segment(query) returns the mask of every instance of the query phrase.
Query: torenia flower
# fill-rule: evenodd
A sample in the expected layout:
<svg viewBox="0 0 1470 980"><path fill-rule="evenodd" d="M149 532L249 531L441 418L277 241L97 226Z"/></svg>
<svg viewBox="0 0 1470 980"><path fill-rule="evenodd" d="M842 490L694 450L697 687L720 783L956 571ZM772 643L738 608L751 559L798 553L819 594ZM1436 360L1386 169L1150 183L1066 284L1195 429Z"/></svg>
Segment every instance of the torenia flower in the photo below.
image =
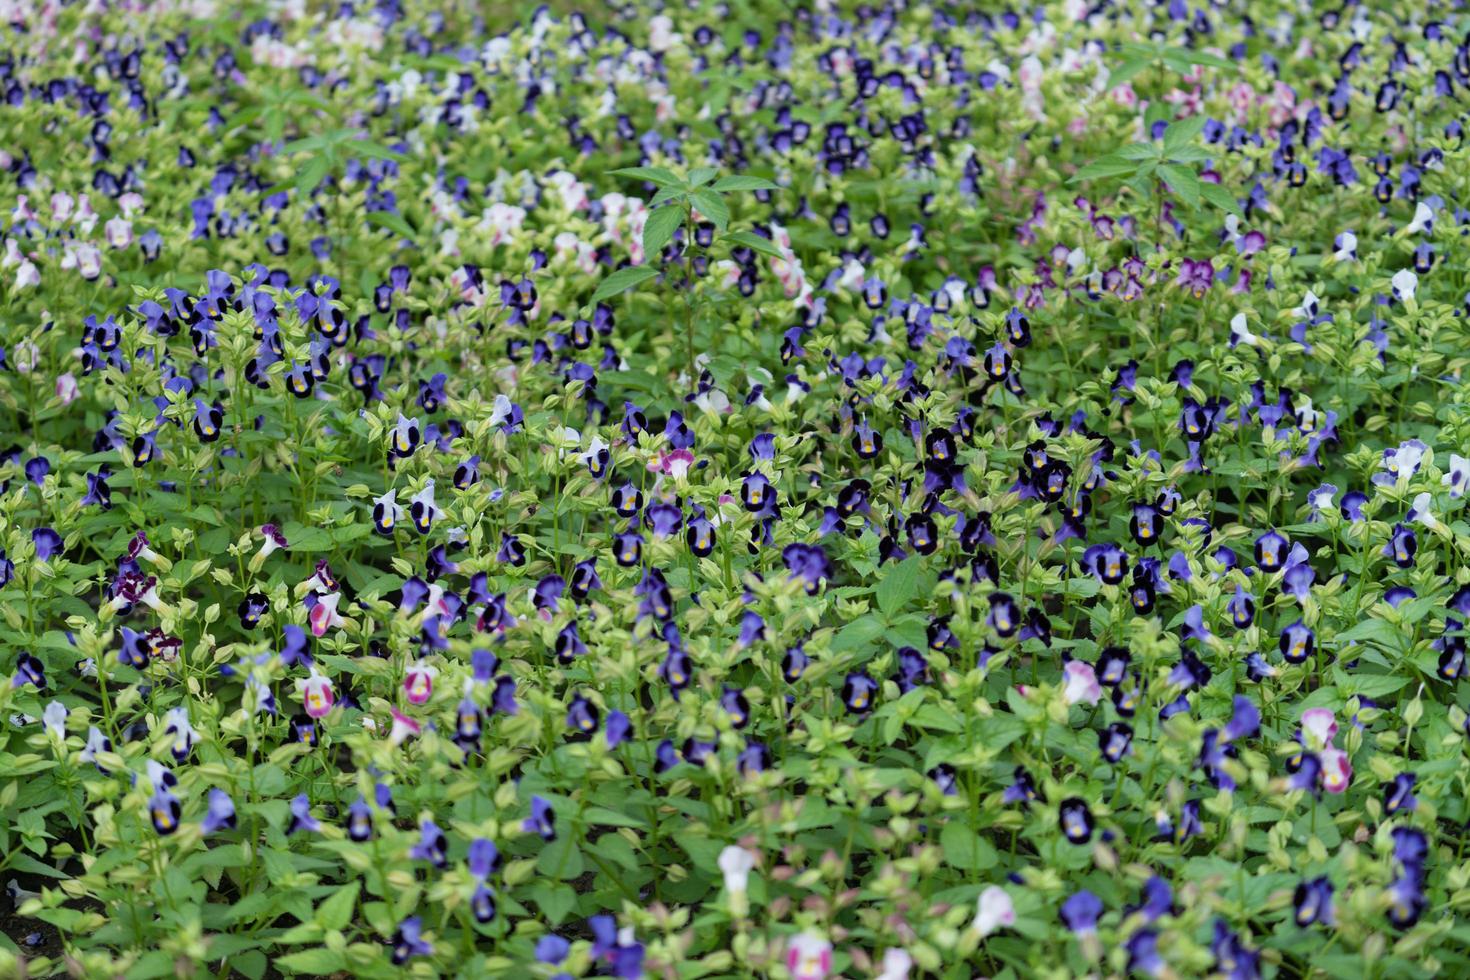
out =
<svg viewBox="0 0 1470 980"><path fill-rule="evenodd" d="M1315 751L1330 745L1335 738L1338 728L1334 713L1329 708L1309 708L1302 712L1301 723L1304 737L1308 748Z"/></svg>
<svg viewBox="0 0 1470 980"><path fill-rule="evenodd" d="M1463 497L1470 482L1470 459L1451 453L1448 472L1442 477L1442 484L1448 487L1450 496L1455 499Z"/></svg>
<svg viewBox="0 0 1470 980"><path fill-rule="evenodd" d="M298 690L301 694L306 714L312 718L319 719L328 714L334 705L335 697L332 683L328 678L322 675L313 667L308 678L297 681Z"/></svg>
<svg viewBox="0 0 1470 980"><path fill-rule="evenodd" d="M787 968L794 980L823 980L831 970L832 952L832 945L826 938L811 932L803 932L792 939L788 946L786 961Z"/></svg>
<svg viewBox="0 0 1470 980"><path fill-rule="evenodd" d="M336 611L341 598L341 593L334 592L329 594L310 597L315 599L308 616L312 634L320 639L329 629L341 627L346 621Z"/></svg>
<svg viewBox="0 0 1470 980"><path fill-rule="evenodd" d="M1080 660L1070 660L1064 669L1065 679L1064 695L1069 705L1085 702L1090 705L1095 705L1102 696L1102 689L1096 677L1095 671L1092 665Z"/></svg>
<svg viewBox="0 0 1470 980"><path fill-rule="evenodd" d="M58 741L64 741L66 736L66 722L69 712L65 705L58 700L52 700L44 709L42 718L44 729L48 735L53 737Z"/></svg>
<svg viewBox="0 0 1470 980"><path fill-rule="evenodd" d="M437 674L437 669L421 660L409 667L405 675L403 687L406 696L410 703L417 705L421 705L427 702L433 693L433 679Z"/></svg>
<svg viewBox="0 0 1470 980"><path fill-rule="evenodd" d="M170 750L176 762L183 763L188 759L198 738L197 732L191 726L186 708L176 706L167 713L164 734L173 738Z"/></svg>
<svg viewBox="0 0 1470 980"><path fill-rule="evenodd" d="M736 915L743 916L747 907L746 902L749 874L756 864L755 857L750 851L737 845L729 845L719 854L718 865L724 877L724 885Z"/></svg>
<svg viewBox="0 0 1470 980"><path fill-rule="evenodd" d="M1418 284L1418 276L1413 270L1403 269L1394 274L1391 280L1391 284L1394 296L1402 302L1408 303L1414 300Z"/></svg>
<svg viewBox="0 0 1470 980"><path fill-rule="evenodd" d="M999 886L991 885L980 894L977 901L977 913L971 926L984 938L999 929L1014 925L1016 918L1012 900L1007 892Z"/></svg>
<svg viewBox="0 0 1470 980"><path fill-rule="evenodd" d="M882 961L882 968L875 980L908 980L909 972L913 964L912 956L900 948L891 948L885 952Z"/></svg>
<svg viewBox="0 0 1470 980"><path fill-rule="evenodd" d="M389 736L389 743L395 746L400 745L409 738L418 736L423 728L418 721L404 714L394 707L390 709L393 720Z"/></svg>

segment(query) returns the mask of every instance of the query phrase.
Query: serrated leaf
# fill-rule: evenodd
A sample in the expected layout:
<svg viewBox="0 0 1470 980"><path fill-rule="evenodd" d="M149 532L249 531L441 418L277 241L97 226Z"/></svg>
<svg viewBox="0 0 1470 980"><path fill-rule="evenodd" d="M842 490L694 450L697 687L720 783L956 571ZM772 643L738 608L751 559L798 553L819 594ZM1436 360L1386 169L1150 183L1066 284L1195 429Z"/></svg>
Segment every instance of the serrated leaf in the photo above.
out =
<svg viewBox="0 0 1470 980"><path fill-rule="evenodd" d="M710 167L697 167L690 171L688 182L690 187L698 187L703 185L714 179L718 173L717 169Z"/></svg>
<svg viewBox="0 0 1470 980"><path fill-rule="evenodd" d="M298 194L307 195L318 186L326 176L330 166L327 156L323 155L314 157L307 161L297 173L294 183Z"/></svg>
<svg viewBox="0 0 1470 980"><path fill-rule="evenodd" d="M360 881L352 880L330 896L318 906L315 919L325 929L345 930L352 917L360 890Z"/></svg>
<svg viewBox="0 0 1470 980"><path fill-rule="evenodd" d="M647 265L624 268L617 270L603 280L591 298L592 303L617 295L642 283L658 275L658 270Z"/></svg>
<svg viewBox="0 0 1470 980"><path fill-rule="evenodd" d="M1241 217L1245 217L1236 198L1225 188L1218 184L1201 182L1200 189L1201 196L1207 201L1216 207Z"/></svg>
<svg viewBox="0 0 1470 980"><path fill-rule="evenodd" d="M1076 183L1088 180L1121 176L1132 174L1138 167L1138 162L1125 159L1115 154L1103 158L1082 168L1068 183Z"/></svg>
<svg viewBox="0 0 1470 980"><path fill-rule="evenodd" d="M782 252L771 240L749 231L735 231L723 235L721 240L734 243L751 249L759 254L774 258L783 258Z"/></svg>
<svg viewBox="0 0 1470 980"><path fill-rule="evenodd" d="M417 234L408 222L400 215L392 212L382 211L367 212L367 221L371 224L390 230L402 237L413 240Z"/></svg>
<svg viewBox="0 0 1470 980"><path fill-rule="evenodd" d="M690 197L694 204L705 218L713 223L722 234L728 225L730 215L728 206L721 196L712 189L702 188L691 192Z"/></svg>
<svg viewBox="0 0 1470 980"><path fill-rule="evenodd" d="M653 211L646 220L643 232L643 249L647 261L652 262L658 257L686 216L681 208L674 206L665 206Z"/></svg>
<svg viewBox="0 0 1470 980"><path fill-rule="evenodd" d="M651 182L660 186L682 186L683 183L677 175L665 168L654 166L650 167L638 166L640 167L624 168L608 172L612 176L624 177Z"/></svg>
<svg viewBox="0 0 1470 980"><path fill-rule="evenodd" d="M876 589L877 602L884 615L890 619L920 592L920 558L911 557L890 567L888 571Z"/></svg>
<svg viewBox="0 0 1470 980"><path fill-rule="evenodd" d="M1110 71L1107 84L1110 88L1125 84L1149 66L1151 62L1145 58L1138 58L1125 61Z"/></svg>
<svg viewBox="0 0 1470 980"><path fill-rule="evenodd" d="M733 191L778 190L780 186L764 178L742 175L732 175L721 178L713 186L713 190L722 192Z"/></svg>
<svg viewBox="0 0 1470 980"><path fill-rule="evenodd" d="M370 158L395 161L404 159L403 154L376 142L365 140L352 140L345 145L348 150L358 155Z"/></svg>
<svg viewBox="0 0 1470 980"><path fill-rule="evenodd" d="M330 974L343 969L346 963L343 954L326 948L316 948L301 951L277 958L274 962L280 968L290 973L320 976Z"/></svg>
<svg viewBox="0 0 1470 980"><path fill-rule="evenodd" d="M1172 123L1166 128L1163 139L1163 149L1166 156L1179 149L1189 145L1199 136L1208 120L1206 116L1199 114Z"/></svg>
<svg viewBox="0 0 1470 980"><path fill-rule="evenodd" d="M1201 194L1201 182L1196 174L1191 170L1182 166L1171 164L1165 164L1158 167L1159 176L1169 185L1172 192L1192 208L1198 206Z"/></svg>
<svg viewBox="0 0 1470 980"><path fill-rule="evenodd" d="M1144 142L1130 144L1112 155L1124 160L1137 161L1159 159L1161 151L1156 144Z"/></svg>

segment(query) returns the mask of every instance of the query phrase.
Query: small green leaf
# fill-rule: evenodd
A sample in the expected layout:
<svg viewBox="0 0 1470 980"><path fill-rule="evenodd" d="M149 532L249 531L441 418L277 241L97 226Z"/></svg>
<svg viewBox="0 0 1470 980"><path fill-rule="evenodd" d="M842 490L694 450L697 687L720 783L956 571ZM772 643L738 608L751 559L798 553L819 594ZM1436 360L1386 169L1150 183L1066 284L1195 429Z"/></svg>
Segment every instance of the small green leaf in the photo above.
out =
<svg viewBox="0 0 1470 980"><path fill-rule="evenodd" d="M619 294L640 284L658 275L658 270L648 265L621 268L604 279L592 296L591 302L595 303L603 299Z"/></svg>
<svg viewBox="0 0 1470 980"><path fill-rule="evenodd" d="M1158 169L1159 175L1169 186L1172 191L1191 208L1198 206L1201 195L1201 183L1197 175L1191 170L1185 167L1172 164L1163 164Z"/></svg>
<svg viewBox="0 0 1470 980"><path fill-rule="evenodd" d="M698 187L703 185L714 179L718 172L715 168L707 167L700 167L692 169L689 176L688 183L690 187Z"/></svg>
<svg viewBox="0 0 1470 980"><path fill-rule="evenodd" d="M722 192L733 191L778 190L780 186L767 179L743 175L732 175L721 178L713 186L713 190Z"/></svg>
<svg viewBox="0 0 1470 980"><path fill-rule="evenodd" d="M664 167L640 167L616 169L608 173L612 176L626 177L651 182L660 186L682 186L682 182L679 177Z"/></svg>
<svg viewBox="0 0 1470 980"><path fill-rule="evenodd" d="M783 258L783 253L771 240L749 231L736 231L724 234L721 240L749 248L759 254L774 258Z"/></svg>
<svg viewBox="0 0 1470 980"><path fill-rule="evenodd" d="M940 845L947 863L961 870L986 870L998 864L999 857L995 847L986 839L970 828L952 818L940 834Z"/></svg>
<svg viewBox="0 0 1470 980"><path fill-rule="evenodd" d="M686 216L682 209L676 206L664 206L652 212L646 220L643 232L643 247L646 261L652 262L656 260Z"/></svg>
<svg viewBox="0 0 1470 980"><path fill-rule="evenodd" d="M721 233L727 229L730 216L728 206L721 196L712 189L699 189L691 192L690 197L694 204L699 210L703 217L712 222Z"/></svg>

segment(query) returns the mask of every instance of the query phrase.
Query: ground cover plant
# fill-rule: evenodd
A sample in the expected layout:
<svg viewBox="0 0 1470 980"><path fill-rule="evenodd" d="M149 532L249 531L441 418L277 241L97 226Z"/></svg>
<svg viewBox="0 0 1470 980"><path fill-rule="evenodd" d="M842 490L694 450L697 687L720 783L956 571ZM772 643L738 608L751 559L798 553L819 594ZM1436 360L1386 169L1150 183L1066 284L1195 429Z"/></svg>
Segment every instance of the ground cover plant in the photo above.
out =
<svg viewBox="0 0 1470 980"><path fill-rule="evenodd" d="M1458 4L1137 3L677 4L495 10L451 0L35 2L1 2L0 99L0 975L620 977L1421 976L1470 974L1466 620L1470 613L1467 207L1470 18Z"/></svg>

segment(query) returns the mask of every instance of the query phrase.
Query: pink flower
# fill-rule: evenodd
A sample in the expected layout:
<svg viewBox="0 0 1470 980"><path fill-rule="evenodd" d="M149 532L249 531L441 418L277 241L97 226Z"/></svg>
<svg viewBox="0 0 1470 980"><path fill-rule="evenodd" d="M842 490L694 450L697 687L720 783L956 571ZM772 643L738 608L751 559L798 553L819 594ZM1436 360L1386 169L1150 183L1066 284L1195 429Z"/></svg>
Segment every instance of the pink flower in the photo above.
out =
<svg viewBox="0 0 1470 980"><path fill-rule="evenodd" d="M1095 671L1092 665L1080 660L1070 660L1064 668L1065 682L1064 695L1069 705L1084 702L1095 706L1102 696L1102 689L1096 677Z"/></svg>
<svg viewBox="0 0 1470 980"><path fill-rule="evenodd" d="M1351 763L1347 753L1340 749L1328 746L1320 754L1322 768L1320 778L1322 787L1329 793L1338 794L1343 793L1349 786L1352 774Z"/></svg>
<svg viewBox="0 0 1470 980"><path fill-rule="evenodd" d="M336 701L331 680L322 675L313 667L308 678L297 682L298 689L301 693L306 714L315 719L321 718L329 713Z"/></svg>
<svg viewBox="0 0 1470 980"><path fill-rule="evenodd" d="M1333 712L1329 709L1320 707L1304 710L1301 717L1301 723L1308 749L1321 750L1331 744L1338 730L1338 726Z"/></svg>
<svg viewBox="0 0 1470 980"><path fill-rule="evenodd" d="M436 669L420 660L408 668L404 678L403 687L406 696L410 703L417 705L421 705L427 702L433 693L433 678L437 673Z"/></svg>
<svg viewBox="0 0 1470 980"><path fill-rule="evenodd" d="M1016 918L1012 900L1002 887L991 885L982 892L977 901L977 913L972 925L983 938L1000 928L1008 927L1014 925Z"/></svg>
<svg viewBox="0 0 1470 980"><path fill-rule="evenodd" d="M823 980L831 970L832 952L832 944L826 939L812 932L803 932L792 939L787 950L786 965L794 980Z"/></svg>
<svg viewBox="0 0 1470 980"><path fill-rule="evenodd" d="M393 721L389 737L390 743L395 746L399 745L410 737L416 737L420 734L422 729L420 723L404 714L395 708L390 708Z"/></svg>
<svg viewBox="0 0 1470 980"><path fill-rule="evenodd" d="M331 593L324 595L317 596L317 600L310 610L308 617L312 633L318 638L324 635L329 629L341 627L345 621L336 610L341 598L341 593Z"/></svg>

